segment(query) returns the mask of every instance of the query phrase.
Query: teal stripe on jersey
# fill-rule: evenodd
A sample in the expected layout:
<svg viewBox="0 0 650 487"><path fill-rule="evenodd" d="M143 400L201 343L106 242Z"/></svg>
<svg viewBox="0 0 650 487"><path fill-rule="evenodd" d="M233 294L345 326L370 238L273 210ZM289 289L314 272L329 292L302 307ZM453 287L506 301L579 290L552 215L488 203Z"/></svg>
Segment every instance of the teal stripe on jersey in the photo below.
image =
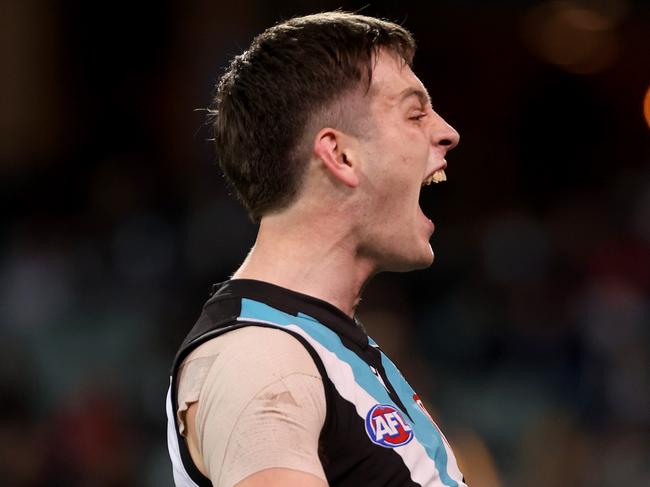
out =
<svg viewBox="0 0 650 487"><path fill-rule="evenodd" d="M414 400L414 391L410 386L394 364L382 351L381 353L381 360L389 380L395 389L398 395L404 404L408 405L409 413L414 421L413 431L416 437L425 448L428 454L434 461L438 469L441 481L446 485L450 487L458 487L459 483L448 474L448 458L445 446L439 431L428 416L423 412Z"/></svg>
<svg viewBox="0 0 650 487"><path fill-rule="evenodd" d="M390 398L387 392L372 373L368 364L343 345L339 336L317 320L307 315L300 313L296 316L283 312L263 303L249 299L243 298L241 302L240 320L244 321L248 319L267 321L281 326L296 325L316 340L325 348L335 354L337 358L350 365L356 382L360 386L379 403L394 405L398 410L400 409ZM435 464L440 476L440 480L448 487L458 487L458 483L450 477L447 471L447 465L448 459L443 442L436 428L414 402L412 390L393 363L382 353L382 362L391 382L405 405L409 405L409 413L412 418L417 418L414 425L407 417L403 418L413 429L415 437ZM369 343L377 345L371 338Z"/></svg>

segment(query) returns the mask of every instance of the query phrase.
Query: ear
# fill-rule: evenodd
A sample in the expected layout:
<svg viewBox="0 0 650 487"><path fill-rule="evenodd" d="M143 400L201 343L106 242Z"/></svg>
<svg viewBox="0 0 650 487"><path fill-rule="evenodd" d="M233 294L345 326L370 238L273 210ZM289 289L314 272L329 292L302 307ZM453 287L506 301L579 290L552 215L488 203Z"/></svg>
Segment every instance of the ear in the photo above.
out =
<svg viewBox="0 0 650 487"><path fill-rule="evenodd" d="M331 128L323 128L317 134L314 141L314 153L333 177L343 184L351 188L358 186L359 182L356 165L345 146L348 138L341 132Z"/></svg>

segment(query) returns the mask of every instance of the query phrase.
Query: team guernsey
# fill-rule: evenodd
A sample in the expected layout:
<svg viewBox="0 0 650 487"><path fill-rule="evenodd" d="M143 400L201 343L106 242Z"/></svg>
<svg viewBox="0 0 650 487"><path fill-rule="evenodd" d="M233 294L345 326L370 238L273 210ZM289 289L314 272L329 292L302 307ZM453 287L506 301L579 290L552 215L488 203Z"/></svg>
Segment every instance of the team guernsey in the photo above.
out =
<svg viewBox="0 0 650 487"><path fill-rule="evenodd" d="M313 359L323 379L326 403L326 416L319 440L319 456L329 485L333 487L400 487L415 486L438 487L461 487L466 485L450 446L415 393L395 366L366 333L360 324L329 303L264 282L243 279L229 281L215 287L215 292L205 305L197 322L181 346L172 366L171 383L167 398L168 442L176 487L211 486L210 481L200 473L192 461L184 439L180 434L175 413L178 407L175 391L179 366L190 352L204 342L229 331L246 326L272 327L290 333L305 347Z"/></svg>

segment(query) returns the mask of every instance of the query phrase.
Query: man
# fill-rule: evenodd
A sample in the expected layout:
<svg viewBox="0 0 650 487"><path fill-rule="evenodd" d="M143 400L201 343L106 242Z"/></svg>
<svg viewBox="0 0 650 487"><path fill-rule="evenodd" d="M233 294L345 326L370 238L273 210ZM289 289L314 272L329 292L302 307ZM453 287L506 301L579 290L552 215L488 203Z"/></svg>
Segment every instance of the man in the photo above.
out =
<svg viewBox="0 0 650 487"><path fill-rule="evenodd" d="M220 82L214 104L214 130L219 164L253 219L260 222L256 244L231 280L218 286L176 356L167 403L169 447L177 486L207 485L248 487L263 486L465 486L451 449L411 387L353 317L363 288L370 278L381 271L406 271L430 266L434 257L429 241L435 227L418 206L419 192L426 182L445 180L446 153L458 143L458 133L433 111L426 89L410 68L415 48L412 36L399 25L363 16L334 12L292 19L261 33L246 52L234 59Z"/></svg>

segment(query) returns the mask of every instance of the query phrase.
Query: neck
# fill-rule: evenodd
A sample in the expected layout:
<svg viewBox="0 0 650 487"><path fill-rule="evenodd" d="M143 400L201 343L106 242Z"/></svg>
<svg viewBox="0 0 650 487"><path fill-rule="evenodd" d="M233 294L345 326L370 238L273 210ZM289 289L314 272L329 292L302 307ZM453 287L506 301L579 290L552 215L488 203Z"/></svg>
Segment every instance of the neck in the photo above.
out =
<svg viewBox="0 0 650 487"><path fill-rule="evenodd" d="M353 317L364 287L367 282L374 273L375 265L367 259L360 256L351 232L339 225L319 219L316 225L308 219L301 222L293 221L282 215L263 217L255 244L240 268L233 274L232 279L254 279L267 282L326 301L340 309L349 316Z"/></svg>

